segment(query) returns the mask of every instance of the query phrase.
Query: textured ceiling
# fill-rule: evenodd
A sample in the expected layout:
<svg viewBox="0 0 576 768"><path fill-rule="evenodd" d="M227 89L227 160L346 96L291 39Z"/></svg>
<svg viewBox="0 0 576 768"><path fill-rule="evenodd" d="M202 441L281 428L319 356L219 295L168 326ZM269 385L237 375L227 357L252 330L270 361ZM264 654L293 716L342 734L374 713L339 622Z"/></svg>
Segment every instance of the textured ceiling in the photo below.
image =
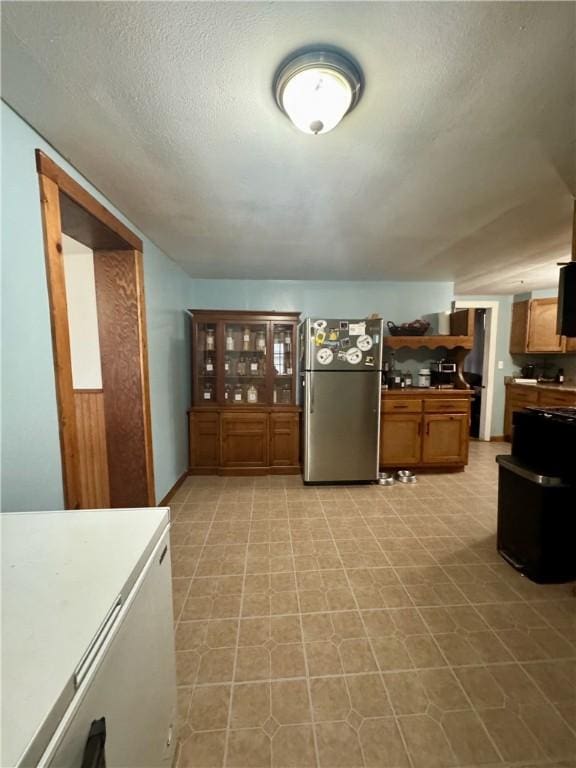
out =
<svg viewBox="0 0 576 768"><path fill-rule="evenodd" d="M569 253L572 195L575 191L575 3L183 2L3 2L2 97L98 187L151 238L193 276L208 277L311 279L453 279L460 292L512 292L554 284L558 272L549 266ZM278 64L295 48L323 42L348 50L363 67L367 86L361 102L334 132L317 138L298 133L275 106L270 83Z"/></svg>

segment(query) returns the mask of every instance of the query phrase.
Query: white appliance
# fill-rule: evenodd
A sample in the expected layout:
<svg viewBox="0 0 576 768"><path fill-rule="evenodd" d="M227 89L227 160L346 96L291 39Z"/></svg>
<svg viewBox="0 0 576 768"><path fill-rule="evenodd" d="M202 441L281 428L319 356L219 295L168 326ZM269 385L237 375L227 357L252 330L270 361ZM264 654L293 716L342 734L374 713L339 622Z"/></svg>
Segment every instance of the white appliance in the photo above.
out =
<svg viewBox="0 0 576 768"><path fill-rule="evenodd" d="M171 765L175 747L176 689L169 538L169 509L147 508L56 512L10 513L1 515L3 612L2 633L2 723L1 768L40 766L44 768L78 768L105 765L109 768L158 768Z"/></svg>

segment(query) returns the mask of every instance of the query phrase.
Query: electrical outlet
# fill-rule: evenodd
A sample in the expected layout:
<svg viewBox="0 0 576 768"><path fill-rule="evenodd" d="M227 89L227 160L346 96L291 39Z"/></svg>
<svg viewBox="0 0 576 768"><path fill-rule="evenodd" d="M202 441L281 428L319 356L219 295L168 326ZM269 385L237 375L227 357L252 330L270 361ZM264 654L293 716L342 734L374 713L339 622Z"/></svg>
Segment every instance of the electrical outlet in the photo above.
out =
<svg viewBox="0 0 576 768"><path fill-rule="evenodd" d="M500 370L502 370L504 366L504 362L501 360L500 359L497 363L497 368Z"/></svg>

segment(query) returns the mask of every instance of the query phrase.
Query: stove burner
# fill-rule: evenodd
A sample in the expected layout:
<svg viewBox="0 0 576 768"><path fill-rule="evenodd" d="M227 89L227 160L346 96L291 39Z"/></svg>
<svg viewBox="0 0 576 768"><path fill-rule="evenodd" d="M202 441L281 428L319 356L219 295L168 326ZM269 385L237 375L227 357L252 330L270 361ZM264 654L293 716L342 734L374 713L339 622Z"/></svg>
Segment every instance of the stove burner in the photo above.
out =
<svg viewBox="0 0 576 768"><path fill-rule="evenodd" d="M557 418L564 421L564 420L569 422L576 419L576 407L568 406L551 406L547 407L529 406L527 410L536 414Z"/></svg>

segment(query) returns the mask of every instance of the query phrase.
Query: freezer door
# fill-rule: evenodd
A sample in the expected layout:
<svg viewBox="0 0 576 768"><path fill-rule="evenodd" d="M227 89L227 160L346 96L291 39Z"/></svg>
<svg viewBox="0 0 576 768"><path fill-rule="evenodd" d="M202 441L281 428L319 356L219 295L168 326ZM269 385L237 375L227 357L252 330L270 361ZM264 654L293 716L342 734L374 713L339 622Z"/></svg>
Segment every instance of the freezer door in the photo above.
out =
<svg viewBox="0 0 576 768"><path fill-rule="evenodd" d="M377 479L380 408L380 374L376 372L310 372L305 375L304 452L304 482L346 482L373 481Z"/></svg>
<svg viewBox="0 0 576 768"><path fill-rule="evenodd" d="M127 600L110 626L101 645L95 646L93 655L72 702L41 759L32 763L24 763L22 768L33 765L37 768L81 768L94 722L105 718L106 735L105 748L106 764L111 768L170 768L174 755L176 736L176 683L171 584L171 567L168 530L166 531L151 555Z"/></svg>
<svg viewBox="0 0 576 768"><path fill-rule="evenodd" d="M332 319L307 319L301 329L301 342L303 353L301 364L305 370L332 371L344 370L369 372L381 369L383 320L350 319L346 320Z"/></svg>

